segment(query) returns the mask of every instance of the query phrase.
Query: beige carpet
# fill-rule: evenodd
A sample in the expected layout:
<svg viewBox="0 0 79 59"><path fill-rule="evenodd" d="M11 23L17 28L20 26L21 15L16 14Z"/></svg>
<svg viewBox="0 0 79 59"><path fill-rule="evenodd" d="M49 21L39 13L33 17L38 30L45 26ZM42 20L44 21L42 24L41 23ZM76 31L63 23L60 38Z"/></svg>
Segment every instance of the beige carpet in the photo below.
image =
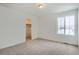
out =
<svg viewBox="0 0 79 59"><path fill-rule="evenodd" d="M20 44L18 44L18 45L7 48L0 50L0 55L70 55L75 54L73 55L79 54L79 48L75 47L75 46L63 44L49 41L48 40L40 39L36 39L31 41L30 41Z"/></svg>

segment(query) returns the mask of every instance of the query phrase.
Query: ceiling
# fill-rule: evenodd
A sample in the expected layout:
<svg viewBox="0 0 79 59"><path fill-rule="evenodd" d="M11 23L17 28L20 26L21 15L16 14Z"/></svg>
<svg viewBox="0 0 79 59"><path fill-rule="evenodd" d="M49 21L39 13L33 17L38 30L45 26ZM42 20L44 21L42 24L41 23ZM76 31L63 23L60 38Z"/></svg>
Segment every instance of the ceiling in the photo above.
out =
<svg viewBox="0 0 79 59"><path fill-rule="evenodd" d="M35 6L37 4L35 3L0 3L0 6L2 6L6 7L11 8L22 11L27 13L28 12L34 14L38 14L36 15L47 13L56 13L65 11L78 8L79 7L79 3L46 3L46 7L41 9L40 9Z"/></svg>

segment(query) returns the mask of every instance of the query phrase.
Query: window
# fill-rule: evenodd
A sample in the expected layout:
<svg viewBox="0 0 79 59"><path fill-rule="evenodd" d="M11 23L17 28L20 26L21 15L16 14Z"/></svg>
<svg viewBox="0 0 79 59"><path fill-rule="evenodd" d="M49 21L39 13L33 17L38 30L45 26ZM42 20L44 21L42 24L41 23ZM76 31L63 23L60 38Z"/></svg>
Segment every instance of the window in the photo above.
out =
<svg viewBox="0 0 79 59"><path fill-rule="evenodd" d="M75 25L75 16L73 15L70 16L58 17L58 34L73 35L75 35L75 27L74 29Z"/></svg>
<svg viewBox="0 0 79 59"><path fill-rule="evenodd" d="M58 17L58 33L60 34L64 34L64 17L60 17L59 19Z"/></svg>

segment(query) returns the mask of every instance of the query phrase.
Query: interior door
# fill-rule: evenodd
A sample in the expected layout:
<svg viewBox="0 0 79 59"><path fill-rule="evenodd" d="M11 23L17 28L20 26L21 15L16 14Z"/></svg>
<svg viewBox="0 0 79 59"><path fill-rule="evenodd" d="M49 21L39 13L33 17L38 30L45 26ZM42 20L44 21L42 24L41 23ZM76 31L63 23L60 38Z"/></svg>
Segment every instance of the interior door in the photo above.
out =
<svg viewBox="0 0 79 59"><path fill-rule="evenodd" d="M31 41L32 38L32 36L31 33L32 35L31 30L31 24L26 24L26 39L30 39Z"/></svg>

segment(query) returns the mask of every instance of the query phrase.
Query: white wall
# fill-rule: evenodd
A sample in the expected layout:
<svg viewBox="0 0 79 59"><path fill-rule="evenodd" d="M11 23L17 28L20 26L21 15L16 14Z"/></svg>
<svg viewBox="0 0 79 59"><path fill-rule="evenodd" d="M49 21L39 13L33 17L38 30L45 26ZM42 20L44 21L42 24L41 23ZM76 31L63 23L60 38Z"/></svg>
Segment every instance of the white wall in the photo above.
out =
<svg viewBox="0 0 79 59"><path fill-rule="evenodd" d="M78 9L78 48L79 46L79 7Z"/></svg>
<svg viewBox="0 0 79 59"><path fill-rule="evenodd" d="M78 44L77 39L77 29L76 30L76 35L74 36L67 36L55 34L57 33L57 16L61 15L60 14L56 14L50 13L48 14L46 14L39 17L39 38L43 38L55 41L63 42L77 45ZM73 11L72 9L71 13L75 12ZM76 27L77 27L77 23L76 22ZM64 16L66 13L65 11L65 13ZM77 22L77 19L76 20Z"/></svg>
<svg viewBox="0 0 79 59"><path fill-rule="evenodd" d="M37 24L36 26L37 22L36 20L37 20L35 16L34 18L34 16L27 13L25 13L25 14L17 10L15 10L5 7L0 6L0 49L14 45L24 42L25 42L25 27L24 20L28 17L30 17L32 20L32 26L33 38L34 40L37 36Z"/></svg>
<svg viewBox="0 0 79 59"><path fill-rule="evenodd" d="M34 39L38 38L38 20L37 16L31 16L32 22L32 39Z"/></svg>

